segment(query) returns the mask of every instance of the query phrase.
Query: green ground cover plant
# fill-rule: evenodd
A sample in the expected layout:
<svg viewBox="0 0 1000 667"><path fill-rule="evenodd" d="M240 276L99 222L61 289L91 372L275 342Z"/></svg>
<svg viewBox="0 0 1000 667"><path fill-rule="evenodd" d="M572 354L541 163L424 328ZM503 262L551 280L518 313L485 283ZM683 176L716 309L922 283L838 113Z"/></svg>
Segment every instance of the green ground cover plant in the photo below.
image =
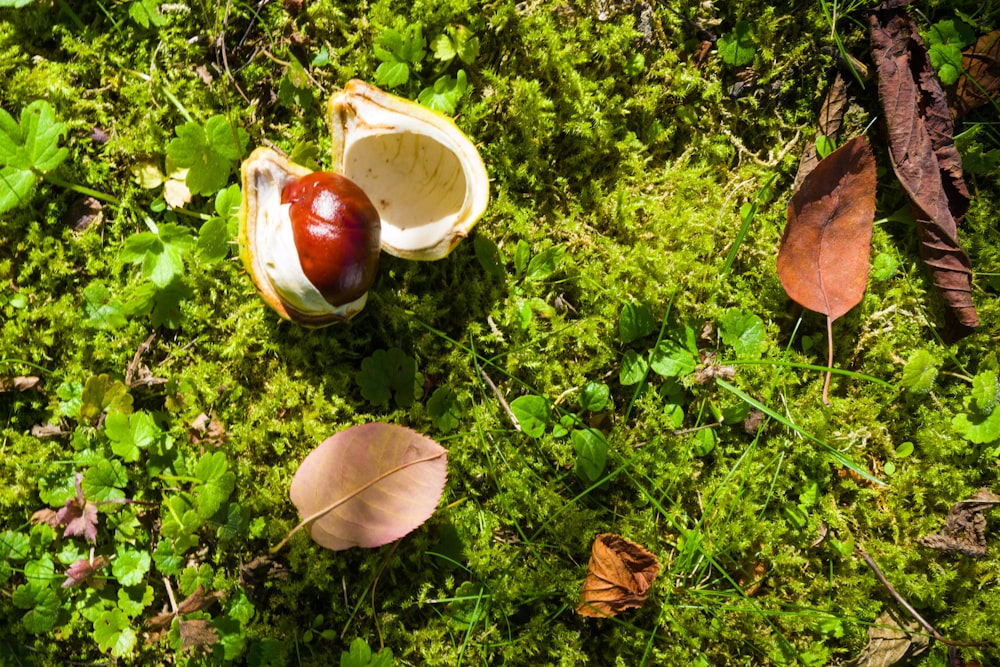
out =
<svg viewBox="0 0 1000 667"><path fill-rule="evenodd" d="M945 530L949 509L986 487L996 493L1000 448L998 174L1000 143L996 99L964 115L955 129L972 201L958 234L971 260L978 330L946 345L946 311L921 260L914 216L891 168L864 13L876 3L806 3L505 0L210 2L0 0L0 517L0 664L329 665L825 665L868 655L871 628L901 623L922 664L996 663L1000 565L993 517L978 535L986 556L929 549L920 539ZM259 298L238 257L239 164L257 146L272 145L312 168L330 164L326 100L356 77L451 116L479 148L491 178L491 204L471 236L440 262L412 263L385 255L364 312L348 323L312 331L281 320ZM789 301L776 272L776 257L799 162L836 70L851 83L842 133L815 142L821 157L863 133L874 150L878 184L869 278L861 302L838 319L828 407L822 400L827 354L826 319ZM329 552L300 532L272 551L299 521L288 487L304 456L337 431L374 421L407 426L447 448L447 483L434 516L400 541L376 548ZM612 618L584 618L576 612L594 537L606 532L644 546L661 564L646 603ZM989 2L925 0L910 6L940 80L958 87L967 75L961 53L1000 26L1000 9ZM943 642L908 616L897 595L931 624Z"/></svg>

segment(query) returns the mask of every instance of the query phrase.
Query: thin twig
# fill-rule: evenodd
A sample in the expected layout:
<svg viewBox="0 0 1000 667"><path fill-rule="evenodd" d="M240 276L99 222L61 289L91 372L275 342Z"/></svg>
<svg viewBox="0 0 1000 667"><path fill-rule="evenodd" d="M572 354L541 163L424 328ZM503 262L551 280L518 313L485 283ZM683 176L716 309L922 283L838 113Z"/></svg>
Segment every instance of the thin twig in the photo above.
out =
<svg viewBox="0 0 1000 667"><path fill-rule="evenodd" d="M703 430L717 428L721 426L721 422L712 423L684 429L680 429L672 431L672 435L678 436L681 435L685 435L697 432Z"/></svg>
<svg viewBox="0 0 1000 667"><path fill-rule="evenodd" d="M480 375L488 385L494 393L508 417L517 431L521 432L522 428L519 422L501 393L484 369L480 368Z"/></svg>
<svg viewBox="0 0 1000 667"><path fill-rule="evenodd" d="M992 642L961 642L949 639L943 636L927 621L894 589L872 557L866 552L859 548L855 548L855 554L861 557L873 571L876 576L894 598L934 639L949 646L990 646Z"/></svg>
<svg viewBox="0 0 1000 667"><path fill-rule="evenodd" d="M149 349L156 336L156 332L152 332L149 336L143 343L139 345L135 353L131 362L126 369L125 380L125 384L130 388L134 386L134 380L140 366L141 360L143 356Z"/></svg>
<svg viewBox="0 0 1000 667"><path fill-rule="evenodd" d="M164 577L163 581L165 585L171 608L174 615L178 614L178 608L172 588L168 577Z"/></svg>

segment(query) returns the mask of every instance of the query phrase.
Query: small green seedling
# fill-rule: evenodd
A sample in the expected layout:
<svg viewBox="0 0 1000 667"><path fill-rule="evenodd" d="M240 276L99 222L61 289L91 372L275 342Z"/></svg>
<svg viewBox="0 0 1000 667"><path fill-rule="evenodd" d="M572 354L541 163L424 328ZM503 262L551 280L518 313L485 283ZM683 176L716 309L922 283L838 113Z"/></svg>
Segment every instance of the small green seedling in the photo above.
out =
<svg viewBox="0 0 1000 667"><path fill-rule="evenodd" d="M911 455L914 451L914 446L912 442L907 441L900 444L894 451L894 457L897 459L903 459ZM883 469L887 476L891 476L895 474L897 470L896 463L890 460L884 464Z"/></svg>
<svg viewBox="0 0 1000 667"><path fill-rule="evenodd" d="M407 25L403 30L387 29L376 39L374 50L375 56L382 61L375 73L376 84L391 88L402 86L409 81L411 72L419 71L420 65L426 54L426 41L422 33L422 25L418 22Z"/></svg>
<svg viewBox="0 0 1000 667"><path fill-rule="evenodd" d="M595 413L607 410L611 404L609 387L603 383L591 381L582 387L577 398L578 412L566 412L556 420L556 413L549 401L540 396L531 394L519 397L510 403L510 407L523 432L530 437L539 438L551 429L552 437L559 438L569 436L577 457L576 470L578 476L583 482L594 483L600 479L606 467L608 451L608 443L603 432L588 425L584 418L587 413Z"/></svg>
<svg viewBox="0 0 1000 667"><path fill-rule="evenodd" d="M906 388L911 394L929 394L932 390L939 373L938 368L940 361L930 352L926 350L916 350L910 357L904 367L900 381L900 385Z"/></svg>
<svg viewBox="0 0 1000 667"><path fill-rule="evenodd" d="M964 400L965 413L956 414L952 421L952 428L960 435L975 444L989 444L1000 440L1000 410L995 410L1000 394L1000 381L995 370L980 371L973 379L971 392Z"/></svg>
<svg viewBox="0 0 1000 667"><path fill-rule="evenodd" d="M949 19L937 22L924 34L931 63L942 83L946 85L954 85L962 74L962 49L975 42L975 34L971 27L962 21Z"/></svg>
<svg viewBox="0 0 1000 667"><path fill-rule="evenodd" d="M355 379L360 388L363 397L375 406L386 406L392 399L398 407L409 407L415 399L422 395L423 375L417 372L417 362L399 348L392 348L388 350L378 350L361 362L360 370L355 374Z"/></svg>
<svg viewBox="0 0 1000 667"><path fill-rule="evenodd" d="M719 333L723 343L732 346L738 359L759 359L767 349L766 331L764 321L756 314L736 308L731 308L724 313L718 324Z"/></svg>
<svg viewBox="0 0 1000 667"><path fill-rule="evenodd" d="M457 428L464 413L456 391L450 387L440 386L433 392L427 402L427 411L435 427L443 433L449 432Z"/></svg>
<svg viewBox="0 0 1000 667"><path fill-rule="evenodd" d="M466 26L450 25L430 43L432 57L438 62L433 83L422 88L417 96L417 101L424 106L439 112L450 115L455 113L459 102L469 89L468 76L464 69L459 69L454 76L445 73L445 69L452 63L457 61L470 66L479 54L479 40ZM410 82L421 71L424 59L428 56L427 42L423 35L421 23L415 22L400 28L388 28L376 39L374 54L381 62L375 71L376 84L389 88L397 88Z"/></svg>
<svg viewBox="0 0 1000 667"><path fill-rule="evenodd" d="M457 57L464 64L471 65L478 56L480 48L480 40L469 29L462 25L450 25L432 41L431 48L436 59L447 64Z"/></svg>
<svg viewBox="0 0 1000 667"><path fill-rule="evenodd" d="M46 101L38 100L23 109L19 123L5 111L0 108L0 214L26 202L33 191L38 178L54 170L68 157L68 149L59 146L59 142L66 130L66 126L56 121L52 109Z"/></svg>
<svg viewBox="0 0 1000 667"><path fill-rule="evenodd" d="M145 29L152 27L157 28L164 26L167 22L166 17L160 13L160 9L158 0L135 0L129 4L128 13L135 23Z"/></svg>
<svg viewBox="0 0 1000 667"><path fill-rule="evenodd" d="M285 72L280 82L277 95L279 103L287 107L297 106L303 108L311 107L314 101L313 83L306 70L294 55L289 54Z"/></svg>
<svg viewBox="0 0 1000 667"><path fill-rule="evenodd" d="M424 88L418 96L418 102L424 106L439 112L450 115L454 114L457 109L458 102L469 88L466 72L460 69L455 77L444 75L435 80L432 86Z"/></svg>
<svg viewBox="0 0 1000 667"><path fill-rule="evenodd" d="M373 653L367 642L361 638L356 638L352 642L348 651L342 653L340 661L340 667L392 667L393 663L393 656L391 650L387 648L382 649L376 653Z"/></svg>

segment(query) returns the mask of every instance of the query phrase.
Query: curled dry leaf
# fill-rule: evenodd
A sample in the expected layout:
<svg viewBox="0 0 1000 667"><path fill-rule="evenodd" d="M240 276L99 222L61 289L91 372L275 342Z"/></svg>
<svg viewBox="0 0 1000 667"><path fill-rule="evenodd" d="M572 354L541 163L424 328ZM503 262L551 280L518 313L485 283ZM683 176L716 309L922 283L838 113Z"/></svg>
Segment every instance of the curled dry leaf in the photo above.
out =
<svg viewBox="0 0 1000 667"><path fill-rule="evenodd" d="M876 172L874 157L866 137L858 136L827 156L807 175L788 205L786 225L777 258L777 269L780 280L788 296L804 307L826 315L829 346L829 366L833 361L832 323L860 302L866 288L875 208ZM829 371L823 389L823 399L828 405Z"/></svg>
<svg viewBox="0 0 1000 667"><path fill-rule="evenodd" d="M40 381L40 378L36 376L18 376L16 377L0 377L0 393L17 392L23 392L36 387Z"/></svg>
<svg viewBox="0 0 1000 667"><path fill-rule="evenodd" d="M929 650L931 642L929 637L923 633L920 625L917 621L897 619L891 612L883 611L868 629L869 641L858 656L843 663L843 667L890 667L894 665L911 664L915 659Z"/></svg>
<svg viewBox="0 0 1000 667"><path fill-rule="evenodd" d="M303 460L291 483L290 496L303 520L298 528L308 524L312 538L321 545L332 550L343 550L353 547L377 547L401 538L425 522L434 512L442 494L447 472L447 451L436 442L407 428L383 423L375 423L351 427L325 440Z"/></svg>
<svg viewBox="0 0 1000 667"><path fill-rule="evenodd" d="M806 176L816 167L820 160L816 142L819 138L824 137L835 142L839 133L849 103L848 92L848 82L838 71L829 88L818 117L816 138L805 146L793 184L793 189L797 190Z"/></svg>
<svg viewBox="0 0 1000 667"><path fill-rule="evenodd" d="M948 513L945 527L941 532L924 536L918 539L918 544L950 554L957 553L974 557L983 557L987 555L987 545L985 537L986 519L984 512L1000 505L1000 497L986 488L982 488L970 498L955 504Z"/></svg>
<svg viewBox="0 0 1000 667"><path fill-rule="evenodd" d="M879 94L889 134L889 152L894 171L910 200L917 226L921 256L948 309L944 337L952 342L970 333L980 323L971 298L972 263L957 239L957 224L964 216L969 204L969 195L963 176L961 157L954 143L954 127L941 84L933 70L928 53L913 21L899 2L888 1L869 14L873 58L877 67Z"/></svg>
<svg viewBox="0 0 1000 667"><path fill-rule="evenodd" d="M649 590L661 567L656 556L643 547L615 534L606 533L596 536L588 568L588 574L581 591L577 613L587 617L613 617L625 609L641 607L648 598Z"/></svg>

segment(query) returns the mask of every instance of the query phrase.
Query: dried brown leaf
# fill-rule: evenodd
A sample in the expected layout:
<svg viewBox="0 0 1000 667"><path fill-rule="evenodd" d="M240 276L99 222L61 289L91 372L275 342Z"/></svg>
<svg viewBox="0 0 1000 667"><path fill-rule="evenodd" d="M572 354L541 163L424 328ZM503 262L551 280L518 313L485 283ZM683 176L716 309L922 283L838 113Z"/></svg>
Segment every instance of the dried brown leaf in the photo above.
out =
<svg viewBox="0 0 1000 667"><path fill-rule="evenodd" d="M979 38L976 43L963 51L962 66L964 73L949 93L950 105L956 116L960 117L975 109L987 104L1000 93L1000 30L996 30Z"/></svg>
<svg viewBox="0 0 1000 667"><path fill-rule="evenodd" d="M869 13L873 57L878 72L879 94L889 134L889 152L894 170L909 198L917 224L921 255L947 307L944 336L952 342L970 333L980 323L971 298L971 262L957 239L957 225L969 206L969 196L963 177L961 159L953 140L953 123L940 81L934 73L929 56L914 22L903 8L886 8Z"/></svg>
<svg viewBox="0 0 1000 667"><path fill-rule="evenodd" d="M105 567L109 564L109 559L99 556L92 561L84 558L80 559L69 566L65 573L67 578L62 585L63 588L72 587L84 583L101 569Z"/></svg>
<svg viewBox="0 0 1000 667"><path fill-rule="evenodd" d="M196 619L186 620L180 619L178 625L182 652L213 644L219 641L217 633L210 620L206 619Z"/></svg>
<svg viewBox="0 0 1000 667"><path fill-rule="evenodd" d="M40 378L36 376L17 376L15 377L0 377L0 393L15 392L22 392L34 388L40 382Z"/></svg>
<svg viewBox="0 0 1000 667"><path fill-rule="evenodd" d="M213 412L211 417L201 412L192 422L188 430L191 441L195 444L208 443L216 446L220 446L228 439L229 435L225 428Z"/></svg>
<svg viewBox="0 0 1000 667"><path fill-rule="evenodd" d="M957 553L974 557L984 557L987 553L987 545L985 537L986 519L984 512L1000 505L1000 497L984 487L970 498L955 504L948 513L945 527L941 532L924 536L918 539L918 543L924 546L951 554Z"/></svg>
<svg viewBox="0 0 1000 667"><path fill-rule="evenodd" d="M62 430L60 426L52 424L48 424L44 425L36 425L32 427L31 432L32 436L40 439L58 437L65 434L66 432Z"/></svg>
<svg viewBox="0 0 1000 667"><path fill-rule="evenodd" d="M807 145L803 152L793 184L793 190L798 190L803 180L820 162L815 141L821 137L825 137L835 142L840 130L844 115L848 107L847 82L841 74L837 72L831 84L818 117L816 138Z"/></svg>
<svg viewBox="0 0 1000 667"><path fill-rule="evenodd" d="M58 520L56 511L50 508L44 508L33 513L30 518L30 522L33 524L46 524L53 528L55 528L60 525L60 521Z"/></svg>
<svg viewBox="0 0 1000 667"><path fill-rule="evenodd" d="M585 617L612 617L626 609L641 607L648 598L650 586L660 570L660 566L656 556L641 546L615 534L605 533L597 536L593 545L587 576L580 594L580 603L576 612Z"/></svg>
<svg viewBox="0 0 1000 667"><path fill-rule="evenodd" d="M885 610L868 629L868 643L857 657L844 663L844 667L890 667L910 661L926 652L930 647L930 639L922 630L920 624L915 621L901 622Z"/></svg>
<svg viewBox="0 0 1000 667"><path fill-rule="evenodd" d="M145 623L145 627L152 633L158 633L168 629L174 617L206 609L216 602L224 598L224 593L215 590L206 596L203 588L200 584L192 594L179 603L176 610L167 611L148 619Z"/></svg>
<svg viewBox="0 0 1000 667"><path fill-rule="evenodd" d="M829 366L833 361L832 323L860 302L866 288L875 207L876 171L874 157L866 137L858 136L827 156L805 178L787 206L787 221L777 258L777 272L787 294L800 305L826 315L829 344ZM823 399L826 404L830 374L824 383Z"/></svg>

